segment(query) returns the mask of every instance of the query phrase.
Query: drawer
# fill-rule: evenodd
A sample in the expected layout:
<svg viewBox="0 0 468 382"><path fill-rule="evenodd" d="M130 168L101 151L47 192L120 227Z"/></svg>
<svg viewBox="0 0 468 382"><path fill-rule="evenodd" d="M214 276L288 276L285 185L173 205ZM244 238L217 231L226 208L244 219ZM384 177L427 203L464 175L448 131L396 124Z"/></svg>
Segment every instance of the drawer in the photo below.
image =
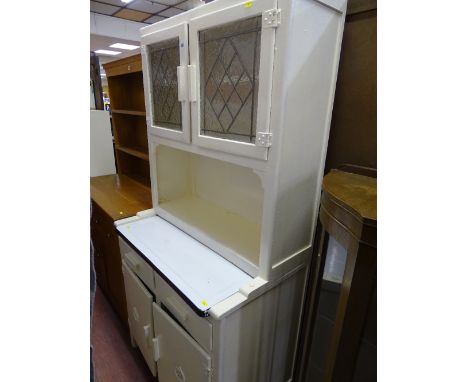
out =
<svg viewBox="0 0 468 382"><path fill-rule="evenodd" d="M119 236L119 243L122 262L126 264L144 283L151 291L155 293L154 271L148 263L136 252Z"/></svg>
<svg viewBox="0 0 468 382"><path fill-rule="evenodd" d="M164 382L168 381L187 382L209 382L211 379L211 357L160 307L153 303L153 310L155 337L154 339L155 357L158 364L158 380Z"/></svg>
<svg viewBox="0 0 468 382"><path fill-rule="evenodd" d="M212 324L206 318L198 316L192 308L179 296L175 290L171 288L167 282L156 273L155 272L156 294L157 298L188 332L206 351L211 352L212 346Z"/></svg>
<svg viewBox="0 0 468 382"><path fill-rule="evenodd" d="M126 264L122 264L122 271L124 279L127 298L128 320L132 337L138 346L153 374L156 375L156 367L153 355L154 354L153 347L154 330L153 321L152 308L153 298L151 294L129 268Z"/></svg>
<svg viewBox="0 0 468 382"><path fill-rule="evenodd" d="M94 202L93 202L92 206L92 210L91 225L94 227L102 227L109 224L108 222L109 218L101 208Z"/></svg>
<svg viewBox="0 0 468 382"><path fill-rule="evenodd" d="M111 67L106 67L105 69L107 77L109 77L119 75L136 72L142 71L142 65L141 60L137 60L139 61L136 61L125 63Z"/></svg>

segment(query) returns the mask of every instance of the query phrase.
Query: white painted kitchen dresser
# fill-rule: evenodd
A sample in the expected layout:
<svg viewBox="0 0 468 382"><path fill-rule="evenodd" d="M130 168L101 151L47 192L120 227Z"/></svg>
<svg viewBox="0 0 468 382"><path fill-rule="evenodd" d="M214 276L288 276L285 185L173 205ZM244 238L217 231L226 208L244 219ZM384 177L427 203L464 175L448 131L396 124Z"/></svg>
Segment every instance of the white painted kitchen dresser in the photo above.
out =
<svg viewBox="0 0 468 382"><path fill-rule="evenodd" d="M318 208L347 0L255 0L251 1L217 0L142 29L141 36L153 208L116 223L120 244L132 343L139 347L153 373L162 382L175 381L266 382L291 380L305 284Z"/></svg>

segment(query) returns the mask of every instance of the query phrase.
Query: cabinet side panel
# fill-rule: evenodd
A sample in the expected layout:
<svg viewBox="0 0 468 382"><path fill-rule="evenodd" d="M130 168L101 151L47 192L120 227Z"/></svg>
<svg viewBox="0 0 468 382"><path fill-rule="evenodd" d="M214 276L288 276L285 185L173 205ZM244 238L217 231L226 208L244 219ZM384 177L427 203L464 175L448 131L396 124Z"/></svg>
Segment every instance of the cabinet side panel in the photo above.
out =
<svg viewBox="0 0 468 382"><path fill-rule="evenodd" d="M271 155L276 164L275 175L269 178L270 183L265 189L273 191L267 199L270 204L265 210L271 212L264 215L264 221L271 221L271 258L262 266L263 272L269 272L272 266L289 256L310 245L317 215L321 181L328 137L342 34L344 15L314 1L299 0L292 2L290 9L280 0L278 5L286 10L284 20L277 32L277 59L273 98L272 116L273 144L271 150ZM269 275L274 278L281 275Z"/></svg>
<svg viewBox="0 0 468 382"><path fill-rule="evenodd" d="M265 382L285 382L291 378L295 348L297 341L297 334L299 326L306 268L304 267L293 275L264 294L220 321L213 320L213 382L242 382L246 381Z"/></svg>

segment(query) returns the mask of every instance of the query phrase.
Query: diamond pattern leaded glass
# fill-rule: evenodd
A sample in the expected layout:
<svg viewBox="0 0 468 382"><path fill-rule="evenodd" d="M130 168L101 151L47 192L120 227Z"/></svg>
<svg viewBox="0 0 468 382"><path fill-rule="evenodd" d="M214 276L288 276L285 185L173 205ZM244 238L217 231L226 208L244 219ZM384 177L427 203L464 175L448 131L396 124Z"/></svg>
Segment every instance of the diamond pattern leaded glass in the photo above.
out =
<svg viewBox="0 0 468 382"><path fill-rule="evenodd" d="M180 64L179 39L175 38L165 41L156 43L148 46L148 51L150 67L152 92L153 125L178 130L182 130L181 117L181 104L178 100L177 68Z"/></svg>
<svg viewBox="0 0 468 382"><path fill-rule="evenodd" d="M199 32L200 55L201 103L200 134L205 135L255 144L259 67L261 20L261 16L251 18L226 24Z"/></svg>

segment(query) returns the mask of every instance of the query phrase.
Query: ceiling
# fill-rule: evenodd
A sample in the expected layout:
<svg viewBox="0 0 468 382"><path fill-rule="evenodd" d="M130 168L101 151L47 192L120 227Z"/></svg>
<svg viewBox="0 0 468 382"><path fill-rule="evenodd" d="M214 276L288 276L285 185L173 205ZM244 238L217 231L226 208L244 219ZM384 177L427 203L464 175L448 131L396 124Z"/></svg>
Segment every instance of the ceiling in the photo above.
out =
<svg viewBox="0 0 468 382"><path fill-rule="evenodd" d="M126 4L119 0L98 0L96 1L90 1L90 8L91 12L124 19L134 21L150 24L181 13L203 3L199 0L134 0Z"/></svg>
<svg viewBox="0 0 468 382"><path fill-rule="evenodd" d="M211 0L133 0L126 4L120 0L90 0L90 12L115 18L132 21L149 25L184 12L195 7L213 1ZM110 56L106 54L98 54L103 83L107 83L102 65L103 64L140 53L139 48L131 51L116 48L110 48L110 44L121 43L140 46L140 42L131 40L97 34L90 34L90 50L93 52L99 49L117 51L122 52L114 56Z"/></svg>
<svg viewBox="0 0 468 382"><path fill-rule="evenodd" d="M135 55L140 53L140 49L136 49L131 51L113 48L110 48L110 45L117 43L121 43L133 45L140 46L140 42L128 40L92 34L90 36L90 50L94 52L99 49L104 49L116 51L120 51L121 54L114 56L108 56L99 54L100 60L101 63L105 63L123 58L130 56Z"/></svg>

